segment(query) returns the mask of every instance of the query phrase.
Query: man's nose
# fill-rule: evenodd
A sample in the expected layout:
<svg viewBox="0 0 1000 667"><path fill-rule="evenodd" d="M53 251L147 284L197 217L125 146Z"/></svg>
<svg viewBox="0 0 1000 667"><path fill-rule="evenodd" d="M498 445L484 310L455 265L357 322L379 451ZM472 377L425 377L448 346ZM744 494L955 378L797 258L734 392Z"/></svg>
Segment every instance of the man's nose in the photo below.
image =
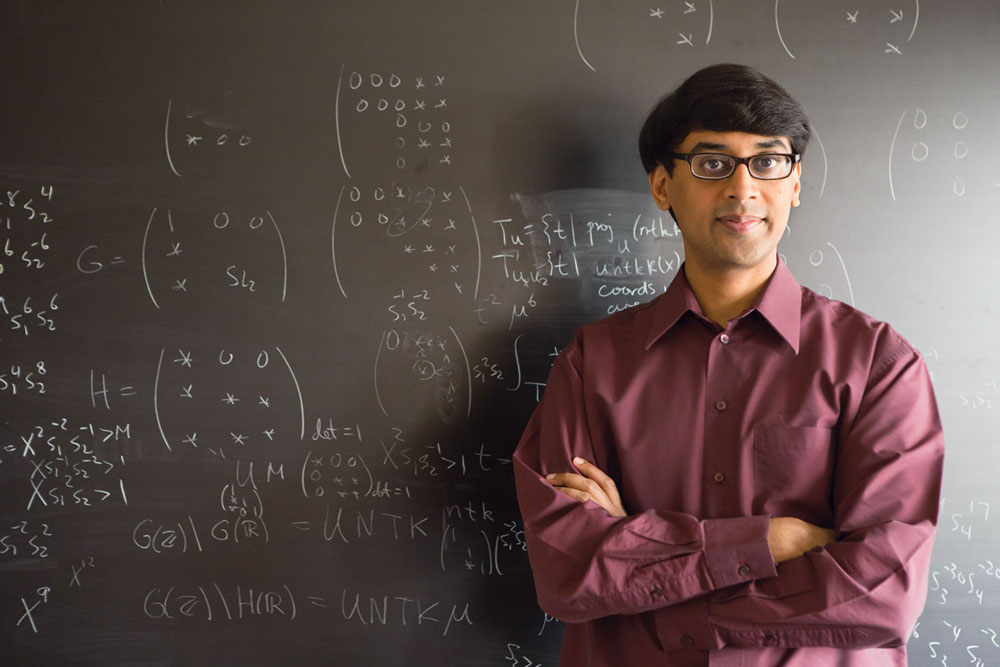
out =
<svg viewBox="0 0 1000 667"><path fill-rule="evenodd" d="M738 164L733 174L728 177L726 184L725 193L728 198L732 198L738 201L743 201L757 197L759 193L759 187L758 180L752 177L749 171L749 166L745 164Z"/></svg>

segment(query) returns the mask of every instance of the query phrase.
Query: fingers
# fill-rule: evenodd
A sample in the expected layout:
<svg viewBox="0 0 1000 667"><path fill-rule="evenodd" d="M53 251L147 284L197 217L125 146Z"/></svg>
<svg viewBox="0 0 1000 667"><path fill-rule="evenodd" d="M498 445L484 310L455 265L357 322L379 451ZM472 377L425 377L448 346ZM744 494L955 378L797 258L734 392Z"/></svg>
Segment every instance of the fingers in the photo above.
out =
<svg viewBox="0 0 1000 667"><path fill-rule="evenodd" d="M819 546L824 546L827 544L836 540L836 534L834 530L828 529L820 529L821 533L819 539Z"/></svg>
<svg viewBox="0 0 1000 667"><path fill-rule="evenodd" d="M573 460L574 464L583 475L572 473L556 473L548 475L546 479L559 491L581 502L592 500L606 510L611 516L620 517L626 516L615 482L596 466L578 457Z"/></svg>
<svg viewBox="0 0 1000 667"><path fill-rule="evenodd" d="M592 500L603 507L608 513L612 512L613 504L597 482L578 474L572 473L557 473L548 475L546 478L553 487L571 497L581 502Z"/></svg>
<svg viewBox="0 0 1000 667"><path fill-rule="evenodd" d="M798 518L790 517L771 517L768 540L775 561L779 563L799 556L818 547L822 547L836 539L836 534L833 530L816 526Z"/></svg>
<svg viewBox="0 0 1000 667"><path fill-rule="evenodd" d="M621 500L614 480L607 475L600 469L596 466L580 457L575 457L573 462L577 469L590 479L597 483L601 489L612 503L617 506L621 506Z"/></svg>
<svg viewBox="0 0 1000 667"><path fill-rule="evenodd" d="M553 486L556 490L574 499L581 503L585 503L589 500L592 500L591 496L587 493L574 488L562 486Z"/></svg>

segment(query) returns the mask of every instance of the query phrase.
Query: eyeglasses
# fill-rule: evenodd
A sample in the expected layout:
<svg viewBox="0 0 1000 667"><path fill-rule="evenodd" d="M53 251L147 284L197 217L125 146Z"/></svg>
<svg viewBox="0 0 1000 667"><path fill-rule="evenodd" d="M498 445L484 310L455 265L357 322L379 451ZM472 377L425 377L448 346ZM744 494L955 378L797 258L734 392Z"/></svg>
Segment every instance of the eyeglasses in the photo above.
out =
<svg viewBox="0 0 1000 667"><path fill-rule="evenodd" d="M670 157L687 161L690 166L692 175L699 179L718 180L724 179L732 175L739 164L746 164L751 177L761 180L780 180L789 176L793 165L800 161L801 154L770 153L754 155L749 157L738 157L717 153L671 153Z"/></svg>

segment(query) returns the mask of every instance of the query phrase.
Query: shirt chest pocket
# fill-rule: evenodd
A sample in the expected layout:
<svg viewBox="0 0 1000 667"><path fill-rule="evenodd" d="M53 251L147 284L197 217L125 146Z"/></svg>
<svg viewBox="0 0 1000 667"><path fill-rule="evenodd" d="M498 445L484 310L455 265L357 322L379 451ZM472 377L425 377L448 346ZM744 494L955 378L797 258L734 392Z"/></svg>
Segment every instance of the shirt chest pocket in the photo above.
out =
<svg viewBox="0 0 1000 667"><path fill-rule="evenodd" d="M760 424L755 427L753 447L754 490L753 514L769 514L773 516L793 516L822 527L833 527L832 483L835 465L835 449L833 429L821 427L795 427L776 424Z"/></svg>

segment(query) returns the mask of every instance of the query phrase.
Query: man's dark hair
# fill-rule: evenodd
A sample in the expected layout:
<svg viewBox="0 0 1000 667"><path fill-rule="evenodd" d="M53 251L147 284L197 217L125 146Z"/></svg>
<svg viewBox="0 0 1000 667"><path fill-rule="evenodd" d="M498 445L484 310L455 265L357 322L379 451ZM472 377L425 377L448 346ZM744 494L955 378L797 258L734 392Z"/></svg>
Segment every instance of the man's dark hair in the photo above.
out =
<svg viewBox="0 0 1000 667"><path fill-rule="evenodd" d="M691 131L744 132L765 136L782 136L788 138L793 152L803 154L810 138L810 126L804 109L777 83L750 67L734 64L718 64L699 70L659 101L648 115L639 136L639 152L645 170L650 173L661 163L672 176L674 162L670 157Z"/></svg>

